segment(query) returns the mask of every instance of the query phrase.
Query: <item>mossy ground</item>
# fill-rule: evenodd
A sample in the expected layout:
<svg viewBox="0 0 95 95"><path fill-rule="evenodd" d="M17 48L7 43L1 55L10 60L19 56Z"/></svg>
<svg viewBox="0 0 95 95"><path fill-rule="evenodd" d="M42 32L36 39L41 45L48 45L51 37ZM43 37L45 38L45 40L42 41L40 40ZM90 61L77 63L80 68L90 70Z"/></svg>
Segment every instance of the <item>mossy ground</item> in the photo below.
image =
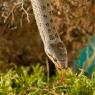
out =
<svg viewBox="0 0 95 95"><path fill-rule="evenodd" d="M82 74L80 76L75 73L70 69L67 69L64 73L64 81L62 82L60 77L61 77L59 73L56 73L56 75L51 77L49 77L48 72L46 76L44 72L44 67L39 65L33 66L33 71L30 70L31 67L18 67L16 66L13 68L5 71L5 67L9 67L10 62L11 63L15 63L19 65L34 65L31 63L35 63L39 62L43 63L45 62L44 60L46 56L43 49L42 43L37 27L33 14L31 5L30 0L0 0L0 60L3 60L9 65L1 65L2 62L0 62L0 95L95 95L95 77L94 73L90 79ZM85 46L88 41L88 36L91 35L95 35L95 1L93 0L51 0L52 2L52 11L53 11L52 15L59 34L62 40L65 44L67 48L68 52L69 59L68 60L71 64L75 57L79 56L79 50ZM27 17L29 16L30 23L29 24ZM5 72L1 72L1 69L4 69ZM22 10L22 6L23 4L23 8Z"/></svg>
<svg viewBox="0 0 95 95"><path fill-rule="evenodd" d="M45 75L44 71L44 67L39 65L34 65L36 66L32 66L32 71L31 71L30 67L22 67L24 66L18 67L15 66L15 67L11 69L6 72L1 72L0 75L0 95L95 95L95 79L94 72L90 79L82 74L78 75L75 73L69 68L68 69L64 71L64 79L65 80L61 81L61 77L59 73L57 72L55 76L49 77L49 74Z"/></svg>

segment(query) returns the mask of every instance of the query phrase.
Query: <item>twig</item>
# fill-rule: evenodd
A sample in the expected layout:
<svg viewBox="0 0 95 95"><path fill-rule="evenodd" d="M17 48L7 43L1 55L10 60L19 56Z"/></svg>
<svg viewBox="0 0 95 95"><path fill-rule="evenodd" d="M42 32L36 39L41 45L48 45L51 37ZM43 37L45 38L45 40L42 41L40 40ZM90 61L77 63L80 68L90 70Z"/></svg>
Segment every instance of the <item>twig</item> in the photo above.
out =
<svg viewBox="0 0 95 95"><path fill-rule="evenodd" d="M16 4L9 13L8 16L4 19L4 23L6 23L6 22L15 9L17 6L21 4L21 2L20 2Z"/></svg>
<svg viewBox="0 0 95 95"><path fill-rule="evenodd" d="M25 10L23 2L25 1L22 0L21 4L21 8L25 13L27 17L26 16L28 23L30 23L29 16L28 12Z"/></svg>
<svg viewBox="0 0 95 95"><path fill-rule="evenodd" d="M49 83L49 72L50 74L49 69L49 65L47 57L46 56L46 61L47 73L47 83Z"/></svg>

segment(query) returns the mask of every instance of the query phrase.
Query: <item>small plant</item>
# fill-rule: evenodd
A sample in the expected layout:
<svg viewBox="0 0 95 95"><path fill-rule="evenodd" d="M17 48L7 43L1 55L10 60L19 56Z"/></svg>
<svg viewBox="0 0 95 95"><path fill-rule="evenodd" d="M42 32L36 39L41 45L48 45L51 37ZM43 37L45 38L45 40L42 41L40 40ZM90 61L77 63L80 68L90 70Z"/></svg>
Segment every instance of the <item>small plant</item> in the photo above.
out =
<svg viewBox="0 0 95 95"><path fill-rule="evenodd" d="M60 76L57 72L55 76L49 78L49 80L47 83L47 77L44 73L44 67L39 65L35 65L37 66L32 66L32 67L33 70L31 72L30 67L16 67L7 71L6 73L0 73L0 95L95 95L95 74L94 72L91 78L91 79L83 75L78 76L77 74L73 72L70 68L64 71L64 79L61 83Z"/></svg>

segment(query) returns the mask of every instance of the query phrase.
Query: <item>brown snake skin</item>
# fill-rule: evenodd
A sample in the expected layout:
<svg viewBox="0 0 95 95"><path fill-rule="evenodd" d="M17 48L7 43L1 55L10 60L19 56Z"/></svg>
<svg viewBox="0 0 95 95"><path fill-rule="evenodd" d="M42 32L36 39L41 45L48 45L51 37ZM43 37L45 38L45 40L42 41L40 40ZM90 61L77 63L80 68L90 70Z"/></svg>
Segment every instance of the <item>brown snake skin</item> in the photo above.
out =
<svg viewBox="0 0 95 95"><path fill-rule="evenodd" d="M33 10L36 21L39 31L41 37L44 45L45 52L50 59L55 65L57 69L61 69L61 70L65 68L67 68L68 64L66 63L68 63L67 60L67 51L57 32L55 27L53 23L53 21L51 17L51 13L50 0L31 0Z"/></svg>

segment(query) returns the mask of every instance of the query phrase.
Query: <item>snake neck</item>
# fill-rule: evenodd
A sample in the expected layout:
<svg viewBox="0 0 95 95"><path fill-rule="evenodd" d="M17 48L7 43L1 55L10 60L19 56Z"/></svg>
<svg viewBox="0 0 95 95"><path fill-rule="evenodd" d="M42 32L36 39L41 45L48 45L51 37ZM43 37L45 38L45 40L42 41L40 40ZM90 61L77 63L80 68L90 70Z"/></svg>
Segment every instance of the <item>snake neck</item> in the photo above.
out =
<svg viewBox="0 0 95 95"><path fill-rule="evenodd" d="M51 17L51 11L50 4L50 0L31 0L32 5L34 14L35 16L36 21L39 31L40 34L43 42L44 44L45 53L47 54L47 55L55 65L56 67L61 69L66 68L67 68L67 52L64 45L61 40L57 32L53 23L53 21Z"/></svg>
<svg viewBox="0 0 95 95"><path fill-rule="evenodd" d="M55 27L53 23L53 19L51 17L51 11L50 4L50 0L31 0L32 4L35 17L37 24L41 37L44 44L45 45L49 44L50 43L55 43L56 40L60 40L60 38L57 33Z"/></svg>

